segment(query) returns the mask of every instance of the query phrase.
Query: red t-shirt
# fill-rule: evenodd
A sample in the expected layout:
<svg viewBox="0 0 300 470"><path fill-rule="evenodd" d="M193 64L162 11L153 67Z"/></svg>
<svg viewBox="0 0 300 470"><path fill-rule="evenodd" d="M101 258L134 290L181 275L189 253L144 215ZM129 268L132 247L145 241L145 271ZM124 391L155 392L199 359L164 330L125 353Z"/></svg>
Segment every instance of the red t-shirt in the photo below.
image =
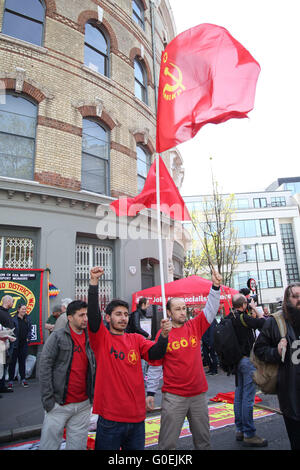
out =
<svg viewBox="0 0 300 470"><path fill-rule="evenodd" d="M71 329L70 327L71 335L74 344L72 361L68 384L67 394L65 404L72 403L78 403L89 399L86 392L87 384L88 359L86 354L85 343L86 339L84 330L81 334L78 334Z"/></svg>
<svg viewBox="0 0 300 470"><path fill-rule="evenodd" d="M167 351L163 359L150 362L154 365L163 365L163 381L162 392L167 392L181 396L186 397L194 396L207 391L208 387L203 367L201 352L201 337L210 325L202 311L201 313L191 320L187 321L182 327L177 328L173 328L169 334ZM157 334L159 336L160 330Z"/></svg>
<svg viewBox="0 0 300 470"><path fill-rule="evenodd" d="M93 413L100 415L104 418L112 421L133 423L144 421L146 416L145 399L145 391L144 382L141 364L141 358L148 360L148 350L153 346L153 342L145 339L142 335L124 333L123 335L111 334L102 321L99 330L95 333L89 332L90 343L94 352L97 365L94 398Z"/></svg>

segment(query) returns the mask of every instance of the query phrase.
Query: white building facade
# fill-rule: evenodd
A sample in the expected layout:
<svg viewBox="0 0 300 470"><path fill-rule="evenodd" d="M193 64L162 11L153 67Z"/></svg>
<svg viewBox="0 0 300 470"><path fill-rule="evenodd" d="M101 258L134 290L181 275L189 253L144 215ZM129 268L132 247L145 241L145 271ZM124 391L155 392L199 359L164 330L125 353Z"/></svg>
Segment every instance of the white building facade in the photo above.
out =
<svg viewBox="0 0 300 470"><path fill-rule="evenodd" d="M300 233L299 194L293 194L293 190L282 190L283 185L278 186L277 190L235 194L234 204L235 208L232 218L240 246L240 252L238 258L238 263L234 271L232 287L238 289L246 287L248 279L253 278L257 281L258 300L260 305L269 306L271 312L277 308L278 302L282 301L284 290L290 283L300 281ZM190 212L200 210L201 203L206 196L186 196L184 199Z"/></svg>

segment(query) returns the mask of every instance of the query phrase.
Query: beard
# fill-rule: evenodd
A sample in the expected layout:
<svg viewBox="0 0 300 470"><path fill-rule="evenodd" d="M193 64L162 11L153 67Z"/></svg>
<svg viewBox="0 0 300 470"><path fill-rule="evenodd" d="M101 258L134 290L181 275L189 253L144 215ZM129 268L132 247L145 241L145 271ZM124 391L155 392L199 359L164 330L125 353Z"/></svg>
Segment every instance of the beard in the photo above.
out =
<svg viewBox="0 0 300 470"><path fill-rule="evenodd" d="M287 312L287 318L291 324L296 330L300 330L300 303L295 307L287 303L286 314Z"/></svg>

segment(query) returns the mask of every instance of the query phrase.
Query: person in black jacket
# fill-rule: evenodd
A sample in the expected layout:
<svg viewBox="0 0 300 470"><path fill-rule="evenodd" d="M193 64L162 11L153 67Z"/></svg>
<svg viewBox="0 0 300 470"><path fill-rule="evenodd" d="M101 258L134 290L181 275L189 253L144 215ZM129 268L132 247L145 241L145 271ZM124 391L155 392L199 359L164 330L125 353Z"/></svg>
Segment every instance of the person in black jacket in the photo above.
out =
<svg viewBox="0 0 300 470"><path fill-rule="evenodd" d="M12 353L11 360L9 364L9 381L8 386L11 390L13 387L13 381L15 377L15 373L16 363L18 360L20 379L21 377L21 383L24 387L28 387L28 383L25 378L25 369L26 359L28 352L28 344L31 338L31 329L32 327L30 317L26 313L26 305L20 304L17 308L17 314L13 319L15 328L14 332L17 340L13 344L13 348Z"/></svg>
<svg viewBox="0 0 300 470"><path fill-rule="evenodd" d="M130 333L137 333L142 335L147 339L151 339L151 334L148 333L148 332L141 328L140 321L146 319L146 315L147 309L149 305L149 301L145 298L144 297L139 300L139 301L137 305L137 310L131 313L130 316L130 325L126 331Z"/></svg>
<svg viewBox="0 0 300 470"><path fill-rule="evenodd" d="M258 358L263 361L271 363L275 363L279 365L277 388L277 392L280 408L282 412L287 432L292 450L300 450L300 282L289 284L285 291L282 306L282 310L287 327L287 333L286 338L281 338L277 324L275 319L271 317L267 320L256 341L254 351ZM284 347L286 351L283 362L282 360Z"/></svg>
<svg viewBox="0 0 300 470"><path fill-rule="evenodd" d="M243 356L237 365L236 377L237 385L235 390L234 407L236 431L236 440L243 441L243 445L251 447L264 447L268 445L267 440L256 435L256 430L253 418L253 409L256 387L253 381L253 373L255 369L250 360L250 353L255 341L255 329L259 330L263 327L265 320L262 313L257 311L253 298L249 304L252 310L252 314L246 313L249 306L246 297L241 294L235 294L232 299L233 311L228 315L232 320L233 325Z"/></svg>

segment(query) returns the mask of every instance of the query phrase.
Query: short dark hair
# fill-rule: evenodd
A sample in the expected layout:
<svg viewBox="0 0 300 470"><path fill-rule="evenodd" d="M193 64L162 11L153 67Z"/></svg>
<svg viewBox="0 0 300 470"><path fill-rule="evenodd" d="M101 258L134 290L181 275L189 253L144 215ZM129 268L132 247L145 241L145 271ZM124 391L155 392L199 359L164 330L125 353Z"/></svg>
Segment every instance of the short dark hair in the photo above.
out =
<svg viewBox="0 0 300 470"><path fill-rule="evenodd" d="M23 303L21 303L17 306L17 310L20 310L21 307L25 306L26 308L27 304Z"/></svg>
<svg viewBox="0 0 300 470"><path fill-rule="evenodd" d="M86 302L81 300L75 300L71 302L70 302L67 307L66 313L67 317L68 315L72 315L72 316L79 310L83 308L87 308L87 306L88 306Z"/></svg>
<svg viewBox="0 0 300 470"><path fill-rule="evenodd" d="M239 291L239 293L244 294L242 295L246 296L250 294L250 289L246 288L241 288Z"/></svg>
<svg viewBox="0 0 300 470"><path fill-rule="evenodd" d="M171 307L172 299L171 297L167 302L166 307L167 310L171 311Z"/></svg>
<svg viewBox="0 0 300 470"><path fill-rule="evenodd" d="M140 308L142 305L147 303L147 299L146 297L142 297L141 299L140 297L138 304L136 305Z"/></svg>
<svg viewBox="0 0 300 470"><path fill-rule="evenodd" d="M128 311L129 309L129 305L127 302L120 299L113 299L106 307L105 312L107 315L111 315L114 309L118 307L119 306L125 307Z"/></svg>

